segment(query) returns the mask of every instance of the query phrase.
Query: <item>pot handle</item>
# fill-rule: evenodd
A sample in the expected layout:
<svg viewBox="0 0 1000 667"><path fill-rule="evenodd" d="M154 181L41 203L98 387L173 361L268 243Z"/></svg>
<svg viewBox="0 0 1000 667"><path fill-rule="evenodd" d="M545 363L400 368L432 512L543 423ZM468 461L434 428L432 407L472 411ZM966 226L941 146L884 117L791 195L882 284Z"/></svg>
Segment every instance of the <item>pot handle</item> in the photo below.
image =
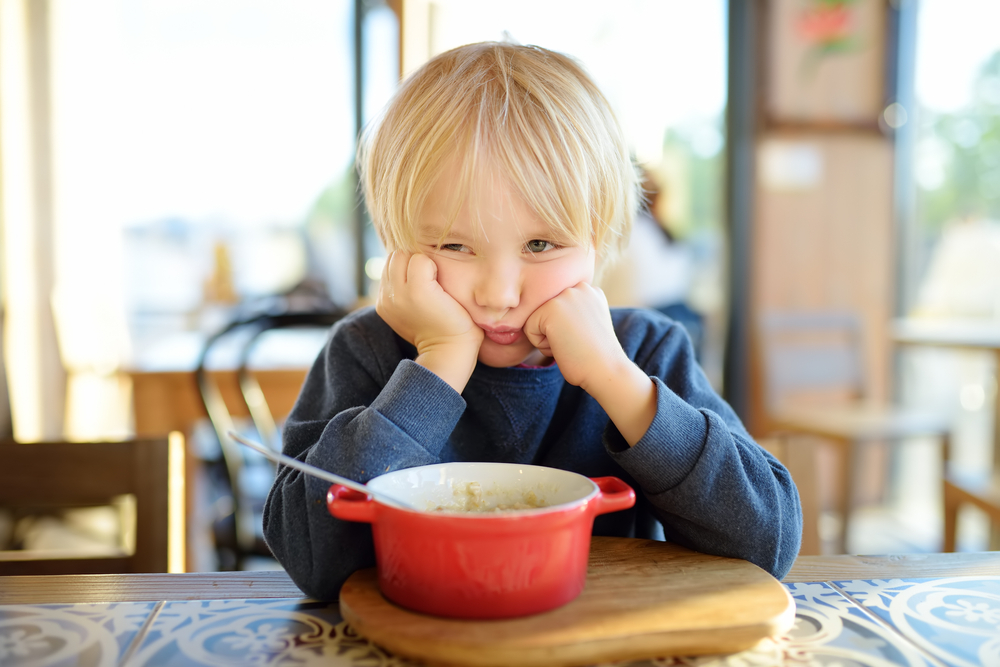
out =
<svg viewBox="0 0 1000 667"><path fill-rule="evenodd" d="M619 478L613 476L590 478L599 488L601 493L597 496L595 515L603 514L631 508L635 502L635 493L632 488Z"/></svg>
<svg viewBox="0 0 1000 667"><path fill-rule="evenodd" d="M339 519L358 522L375 523L375 503L371 496L338 484L334 484L329 489L327 495L327 505L329 513Z"/></svg>

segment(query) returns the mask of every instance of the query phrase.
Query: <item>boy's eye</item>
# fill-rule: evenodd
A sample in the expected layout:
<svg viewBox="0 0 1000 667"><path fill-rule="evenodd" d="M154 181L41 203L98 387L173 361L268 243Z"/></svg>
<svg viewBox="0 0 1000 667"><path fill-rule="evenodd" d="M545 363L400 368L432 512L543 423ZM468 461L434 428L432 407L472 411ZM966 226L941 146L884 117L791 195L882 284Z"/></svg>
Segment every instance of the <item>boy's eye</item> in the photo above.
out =
<svg viewBox="0 0 1000 667"><path fill-rule="evenodd" d="M525 246L526 250L531 253L539 253L556 248L557 246L545 240L536 239L527 242Z"/></svg>
<svg viewBox="0 0 1000 667"><path fill-rule="evenodd" d="M472 251L468 247L462 244L454 243L449 244L443 244L439 246L439 249L448 251L457 252L463 252L467 253Z"/></svg>

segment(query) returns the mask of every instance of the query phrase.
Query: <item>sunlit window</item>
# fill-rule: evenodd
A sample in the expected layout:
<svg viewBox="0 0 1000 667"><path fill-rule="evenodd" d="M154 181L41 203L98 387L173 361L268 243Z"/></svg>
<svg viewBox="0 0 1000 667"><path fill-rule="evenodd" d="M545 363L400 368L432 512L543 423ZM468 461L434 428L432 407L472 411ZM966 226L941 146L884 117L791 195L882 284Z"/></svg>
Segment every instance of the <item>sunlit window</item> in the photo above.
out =
<svg viewBox="0 0 1000 667"><path fill-rule="evenodd" d="M163 366L191 367L191 346L170 347L180 336L197 333L192 342L220 329L240 306L305 285L344 307L357 299L353 154L355 149L354 4L351 0L99 0L52 0L51 9L53 144L57 269L54 303L62 355L70 374L70 409L80 414L108 415L108 394L80 384L88 373L99 385L114 370L150 357ZM388 6L371 2L364 23L366 50L364 107L367 113L384 103L398 77L398 24ZM95 424L87 433L98 435L103 427Z"/></svg>
<svg viewBox="0 0 1000 667"><path fill-rule="evenodd" d="M916 214L905 232L910 237L901 260L905 269L901 288L905 315L934 321L986 323L1000 321L1000 33L1000 5L992 0L922 0L918 6L913 124L914 160L898 167L911 169ZM950 409L954 419L951 461L960 470L988 470L992 460L994 409L997 389L995 356L981 351L918 346L903 351L899 385L905 401L937 411ZM940 453L928 452L924 469L902 461L899 476L920 492L909 501L934 517L940 512L936 494L940 484ZM980 550L988 545L988 523L970 507L959 517L959 550Z"/></svg>
<svg viewBox="0 0 1000 667"><path fill-rule="evenodd" d="M354 298L350 212L353 201L348 177L354 147L352 3L345 0L296 0L279 4L264 2L144 0L65 0L54 3L54 93L60 232L68 291L81 272L79 264L103 256L99 271L116 272L124 278L123 296L133 329L141 338L143 317L161 331L170 317L196 318L205 304L279 292L310 276L320 279L342 301ZM107 251L112 243L121 253Z"/></svg>
<svg viewBox="0 0 1000 667"><path fill-rule="evenodd" d="M924 0L920 6L916 71L917 122L914 173L917 196L917 232L921 240L918 260L923 270L918 272L915 312L922 315L1000 319L1000 37L994 27L1000 23L1000 4L987 0Z"/></svg>

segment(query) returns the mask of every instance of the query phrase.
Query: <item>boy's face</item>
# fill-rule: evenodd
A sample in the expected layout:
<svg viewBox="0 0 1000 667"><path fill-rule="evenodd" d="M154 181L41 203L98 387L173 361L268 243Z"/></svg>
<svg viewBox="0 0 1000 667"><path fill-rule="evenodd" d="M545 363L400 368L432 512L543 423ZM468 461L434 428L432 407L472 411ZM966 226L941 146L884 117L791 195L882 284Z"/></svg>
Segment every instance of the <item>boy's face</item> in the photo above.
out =
<svg viewBox="0 0 1000 667"><path fill-rule="evenodd" d="M595 254L592 248L556 238L549 226L534 213L514 190L499 177L481 178L472 194L465 199L449 232L442 238L454 210L454 184L459 182L456 170L446 170L428 195L416 226L416 238L420 251L432 258L438 269L437 281L445 291L463 306L485 333L478 360L491 367L507 367L519 364L542 365L550 361L529 343L522 329L529 316L543 304L568 288L582 282L592 283L595 270Z"/></svg>

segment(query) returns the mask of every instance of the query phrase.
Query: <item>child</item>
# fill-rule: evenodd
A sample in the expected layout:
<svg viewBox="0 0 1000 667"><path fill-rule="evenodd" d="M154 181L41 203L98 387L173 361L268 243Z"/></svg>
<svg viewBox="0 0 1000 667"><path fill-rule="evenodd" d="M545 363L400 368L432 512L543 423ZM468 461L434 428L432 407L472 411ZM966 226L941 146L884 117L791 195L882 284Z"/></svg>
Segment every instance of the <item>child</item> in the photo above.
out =
<svg viewBox="0 0 1000 667"><path fill-rule="evenodd" d="M625 241L637 201L637 176L619 127L604 97L574 60L543 48L497 43L463 46L436 57L409 78L364 137L358 160L373 221L389 254L374 307L360 310L340 321L310 372L284 430L284 453L361 482L392 470L447 461L504 461L564 468L590 477L617 475L638 491L636 507L596 518L593 534L651 538L661 523L666 540L703 552L747 559L780 578L788 571L800 547L801 515L797 492L786 469L753 441L730 407L714 392L694 358L691 342L680 325L651 310L610 310L602 292L592 285L598 270ZM264 510L266 542L300 588L311 597L333 600L352 571L375 564L370 525L336 520L326 510L327 483L284 467L280 469Z"/></svg>

